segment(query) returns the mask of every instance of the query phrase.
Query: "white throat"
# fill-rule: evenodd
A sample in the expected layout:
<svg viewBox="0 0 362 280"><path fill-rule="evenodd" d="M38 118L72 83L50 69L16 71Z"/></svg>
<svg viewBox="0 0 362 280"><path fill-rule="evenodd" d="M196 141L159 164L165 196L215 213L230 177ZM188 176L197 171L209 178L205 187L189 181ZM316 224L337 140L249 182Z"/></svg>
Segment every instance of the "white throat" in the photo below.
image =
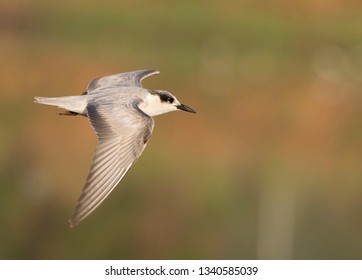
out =
<svg viewBox="0 0 362 280"><path fill-rule="evenodd" d="M168 103L164 103L160 101L159 95L147 94L145 99L139 105L139 107L143 112L152 117L155 116L173 111L177 110L177 108L173 105Z"/></svg>

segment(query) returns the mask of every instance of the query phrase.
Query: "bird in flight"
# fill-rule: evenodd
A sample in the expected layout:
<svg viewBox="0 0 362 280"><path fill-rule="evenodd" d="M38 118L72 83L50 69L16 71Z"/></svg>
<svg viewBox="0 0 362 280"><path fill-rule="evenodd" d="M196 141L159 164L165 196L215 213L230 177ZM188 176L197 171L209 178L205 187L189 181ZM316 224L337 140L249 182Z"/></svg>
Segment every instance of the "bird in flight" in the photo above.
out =
<svg viewBox="0 0 362 280"><path fill-rule="evenodd" d="M93 159L87 179L77 203L72 216L69 221L72 228L94 211L111 192L123 178L131 166L139 157L143 151L151 135L154 124L153 116L178 110L195 113L193 109L181 103L169 92L162 90L148 90L142 87L141 82L144 78L160 73L156 70L139 70L131 72L116 74L96 79L90 82L85 93L79 96L68 96L51 98L43 97L35 97L35 102L58 107L66 110L65 115L81 115L87 117L97 136L98 141Z"/></svg>

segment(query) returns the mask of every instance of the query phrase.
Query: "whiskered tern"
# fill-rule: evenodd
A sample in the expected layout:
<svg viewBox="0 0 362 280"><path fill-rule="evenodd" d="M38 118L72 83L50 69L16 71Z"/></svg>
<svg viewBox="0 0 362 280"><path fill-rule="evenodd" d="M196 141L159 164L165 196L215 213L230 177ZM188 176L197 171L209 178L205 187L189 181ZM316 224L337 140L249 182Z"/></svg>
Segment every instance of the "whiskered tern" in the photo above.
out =
<svg viewBox="0 0 362 280"><path fill-rule="evenodd" d="M193 109L181 103L169 92L162 90L148 90L142 87L141 82L144 78L160 73L155 70L140 70L131 72L117 74L96 79L90 82L85 93L80 96L69 96L52 98L42 97L35 97L35 102L58 107L66 110L66 115L82 115L88 118L98 138L98 142L88 176L69 223L72 228L94 211L119 183L132 165L139 157L143 151L151 135L154 124L153 116L178 110L195 113Z"/></svg>

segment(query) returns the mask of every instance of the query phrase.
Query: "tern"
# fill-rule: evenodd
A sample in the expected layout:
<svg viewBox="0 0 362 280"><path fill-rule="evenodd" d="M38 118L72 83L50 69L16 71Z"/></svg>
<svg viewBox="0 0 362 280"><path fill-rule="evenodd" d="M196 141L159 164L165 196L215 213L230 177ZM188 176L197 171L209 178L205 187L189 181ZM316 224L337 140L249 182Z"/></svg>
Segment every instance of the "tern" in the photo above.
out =
<svg viewBox="0 0 362 280"><path fill-rule="evenodd" d="M79 115L87 117L96 134L98 141L89 173L73 213L69 221L70 227L74 227L96 209L120 182L134 162L140 157L152 133L154 122L152 117L173 111L180 110L195 113L193 109L179 102L175 96L164 90L148 90L142 87L141 81L145 78L160 73L156 70L139 70L131 72L116 74L96 79L90 82L85 93L79 96L68 96L51 98L45 97L35 97L34 102L58 107L66 110L65 115Z"/></svg>

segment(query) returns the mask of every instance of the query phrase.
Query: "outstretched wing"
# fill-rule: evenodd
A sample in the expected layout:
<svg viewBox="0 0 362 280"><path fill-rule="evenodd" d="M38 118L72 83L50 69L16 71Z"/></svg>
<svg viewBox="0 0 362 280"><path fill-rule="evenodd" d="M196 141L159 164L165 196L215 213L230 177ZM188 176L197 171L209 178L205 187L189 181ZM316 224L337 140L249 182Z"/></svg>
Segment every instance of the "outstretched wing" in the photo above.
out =
<svg viewBox="0 0 362 280"><path fill-rule="evenodd" d="M137 104L121 110L104 105L99 105L89 104L87 108L88 117L96 133L99 140L87 180L78 201L73 214L69 222L71 227L73 227L95 210L117 185L127 172L135 160L141 155L152 132L154 123L153 119L144 113L139 109Z"/></svg>
<svg viewBox="0 0 362 280"><path fill-rule="evenodd" d="M87 88L87 93L91 94L95 89L107 87L142 87L141 82L144 78L160 73L156 70L139 70L137 71L123 73L107 76L100 78L91 81Z"/></svg>

